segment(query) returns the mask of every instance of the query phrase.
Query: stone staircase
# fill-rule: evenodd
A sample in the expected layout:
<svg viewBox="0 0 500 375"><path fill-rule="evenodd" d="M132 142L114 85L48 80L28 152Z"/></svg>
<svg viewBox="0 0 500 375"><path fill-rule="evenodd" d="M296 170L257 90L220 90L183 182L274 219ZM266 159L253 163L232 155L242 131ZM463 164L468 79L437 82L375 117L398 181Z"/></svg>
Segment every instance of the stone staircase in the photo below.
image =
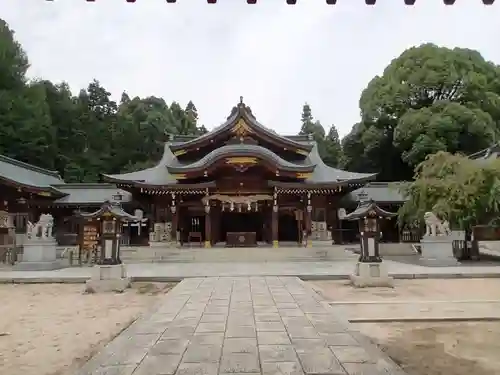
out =
<svg viewBox="0 0 500 375"><path fill-rule="evenodd" d="M322 246L314 246L310 248L298 247L286 247L274 248L268 247L234 248L216 247L207 249L196 247L170 248L166 247L121 247L121 258L124 263L160 263L164 262L173 263L192 263L243 262L313 262L356 259L358 256L351 251L348 251L345 246L333 245L324 245Z"/></svg>

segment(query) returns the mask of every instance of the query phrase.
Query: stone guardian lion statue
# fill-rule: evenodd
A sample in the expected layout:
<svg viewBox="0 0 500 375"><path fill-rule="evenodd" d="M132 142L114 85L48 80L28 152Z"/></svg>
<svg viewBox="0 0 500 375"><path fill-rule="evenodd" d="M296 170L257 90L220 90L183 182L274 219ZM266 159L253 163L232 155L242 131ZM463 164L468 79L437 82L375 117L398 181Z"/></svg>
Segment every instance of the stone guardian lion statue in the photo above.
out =
<svg viewBox="0 0 500 375"><path fill-rule="evenodd" d="M52 214L41 214L39 219L36 223L32 223L28 221L27 226L27 235L28 239L33 239L38 238L45 239L49 239L53 237L53 228L54 220Z"/></svg>
<svg viewBox="0 0 500 375"><path fill-rule="evenodd" d="M425 236L447 236L451 234L448 221L446 220L442 221L432 212L426 212L424 215L424 220L426 225L426 229Z"/></svg>

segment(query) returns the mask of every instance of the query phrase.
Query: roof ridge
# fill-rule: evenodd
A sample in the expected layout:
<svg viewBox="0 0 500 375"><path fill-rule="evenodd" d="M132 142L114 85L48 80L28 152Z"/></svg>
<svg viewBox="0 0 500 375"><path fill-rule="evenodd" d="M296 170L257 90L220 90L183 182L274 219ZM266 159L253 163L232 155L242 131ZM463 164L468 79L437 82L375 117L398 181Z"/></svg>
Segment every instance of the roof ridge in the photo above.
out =
<svg viewBox="0 0 500 375"><path fill-rule="evenodd" d="M13 158L11 158L5 155L0 155L0 160L2 160L11 164L40 173L61 179L62 181L62 178L58 171L51 170L45 169L32 164L27 163Z"/></svg>
<svg viewBox="0 0 500 375"><path fill-rule="evenodd" d="M115 185L117 184L109 183L67 183L63 184L56 184L50 185L57 188L84 188L88 189L105 188L107 187L112 188L119 188Z"/></svg>
<svg viewBox="0 0 500 375"><path fill-rule="evenodd" d="M372 181L374 182L369 182L364 186L367 187L388 187L392 184L399 184L405 181L391 181L393 182L385 181Z"/></svg>

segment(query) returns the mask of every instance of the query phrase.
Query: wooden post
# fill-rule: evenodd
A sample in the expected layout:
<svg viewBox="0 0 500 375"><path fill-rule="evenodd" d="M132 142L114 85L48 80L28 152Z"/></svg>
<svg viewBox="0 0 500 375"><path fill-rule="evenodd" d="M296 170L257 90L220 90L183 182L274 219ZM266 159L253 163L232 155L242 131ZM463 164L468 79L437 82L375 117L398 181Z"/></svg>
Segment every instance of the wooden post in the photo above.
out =
<svg viewBox="0 0 500 375"><path fill-rule="evenodd" d="M278 234L278 207L277 205L273 205L272 210L271 225L272 231L271 229L272 235L272 240L273 248L277 248L279 247Z"/></svg>
<svg viewBox="0 0 500 375"><path fill-rule="evenodd" d="M271 235L273 248L278 248L279 246L279 242L278 238L279 234L278 223L279 218L278 215L278 207L277 196L278 196L276 188L276 186L274 191L273 198L273 202L271 218Z"/></svg>
<svg viewBox="0 0 500 375"><path fill-rule="evenodd" d="M172 205L171 208L172 215L172 219L171 224L172 224L171 233L171 240L178 244L179 240L178 232L179 212L179 207Z"/></svg>
<svg viewBox="0 0 500 375"><path fill-rule="evenodd" d="M210 248L211 246L211 225L210 204L208 200L205 206L205 238L204 247L206 248Z"/></svg>
<svg viewBox="0 0 500 375"><path fill-rule="evenodd" d="M311 214L312 210L311 199L311 195L308 191L307 196L307 198L306 203L307 203L305 211L305 218L304 220L305 228L307 236L307 247L312 247L311 232Z"/></svg>

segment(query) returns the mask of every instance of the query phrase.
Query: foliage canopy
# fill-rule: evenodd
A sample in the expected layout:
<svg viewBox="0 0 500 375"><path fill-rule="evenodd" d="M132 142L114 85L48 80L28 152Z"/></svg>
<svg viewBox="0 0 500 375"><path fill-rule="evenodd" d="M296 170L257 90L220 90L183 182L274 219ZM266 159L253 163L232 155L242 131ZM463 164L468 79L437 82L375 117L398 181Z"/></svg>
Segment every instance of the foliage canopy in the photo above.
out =
<svg viewBox="0 0 500 375"><path fill-rule="evenodd" d="M448 219L452 226L465 229L477 224L494 224L500 218L500 160L495 158L483 160L474 160L460 154L454 154L441 151L429 156L417 166L414 181L401 185L401 191L408 199L399 212L399 219L401 224L422 220L425 212L431 211L440 217Z"/></svg>

